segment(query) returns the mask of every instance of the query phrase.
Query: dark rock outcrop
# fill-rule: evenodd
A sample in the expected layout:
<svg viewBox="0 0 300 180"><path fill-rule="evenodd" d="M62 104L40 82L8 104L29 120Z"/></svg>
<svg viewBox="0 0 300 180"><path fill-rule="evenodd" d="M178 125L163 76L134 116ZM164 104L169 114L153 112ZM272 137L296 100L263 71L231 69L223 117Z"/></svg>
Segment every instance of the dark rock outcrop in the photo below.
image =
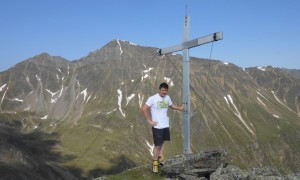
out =
<svg viewBox="0 0 300 180"><path fill-rule="evenodd" d="M164 174L168 177L172 178L176 178L178 177L182 179L193 179L193 177L205 177L209 178L210 174L216 171L216 170L220 165L224 165L226 166L230 163L230 158L227 152L223 151L219 151L215 151L201 152L196 154L178 155L171 158L166 161L164 166L162 169L163 174Z"/></svg>
<svg viewBox="0 0 300 180"><path fill-rule="evenodd" d="M225 168L222 164L215 172L210 175L209 179L212 180L242 180L292 180L299 180L300 178L300 174L295 174L283 175L276 170L275 170L268 166L260 168L253 168L249 170L241 170L240 168L230 165L226 166Z"/></svg>
<svg viewBox="0 0 300 180"><path fill-rule="evenodd" d="M181 155L177 155L172 157L166 161L164 166L162 169L162 173L171 180L173 179L186 180L208 180L206 179L215 180L300 180L300 174L283 175L270 167L253 168L249 170L243 170L237 167L230 165L231 160L230 156L227 152L223 151L216 150L214 151L201 152L196 154Z"/></svg>

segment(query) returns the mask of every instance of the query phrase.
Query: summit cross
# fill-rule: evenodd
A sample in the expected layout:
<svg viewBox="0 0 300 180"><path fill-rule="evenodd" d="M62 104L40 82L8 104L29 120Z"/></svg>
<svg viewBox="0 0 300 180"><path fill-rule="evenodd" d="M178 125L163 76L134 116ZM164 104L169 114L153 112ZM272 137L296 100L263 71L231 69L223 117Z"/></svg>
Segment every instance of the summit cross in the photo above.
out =
<svg viewBox="0 0 300 180"><path fill-rule="evenodd" d="M184 30L183 43L173 46L167 48L163 48L159 50L159 54L162 55L179 51L183 51L183 101L182 101L184 106L183 113L184 135L184 154L188 154L191 153L190 148L190 92L189 81L190 83L189 74L189 60L190 62L189 53L189 49L198 46L223 39L223 34L222 32L218 32L202 37L198 38L188 41L189 37L190 22L190 18L189 16L185 16L184 26Z"/></svg>

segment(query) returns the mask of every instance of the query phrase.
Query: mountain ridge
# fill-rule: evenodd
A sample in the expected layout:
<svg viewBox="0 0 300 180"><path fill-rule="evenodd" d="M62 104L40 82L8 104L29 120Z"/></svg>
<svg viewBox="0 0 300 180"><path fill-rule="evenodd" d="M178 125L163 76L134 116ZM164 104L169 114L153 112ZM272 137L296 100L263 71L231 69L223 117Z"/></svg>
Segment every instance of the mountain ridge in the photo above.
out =
<svg viewBox="0 0 300 180"><path fill-rule="evenodd" d="M29 133L36 131L59 134L57 150L64 156L74 155L74 159L63 161L64 166L71 166L78 162L76 166L81 168L86 173L99 169L98 174L110 172L102 169L108 169L121 162L128 162L117 171L126 169L126 164L130 167L149 163L152 157L149 152L153 146L150 127L144 119L140 110L147 97L157 92L158 85L162 82L167 82L170 86L170 95L174 103L180 104L182 95L182 80L181 76L182 66L182 56L169 54L164 56L157 56L158 48L135 45L127 41L113 40L101 48L75 61L69 61L63 58L43 53L20 63L6 71L0 73L0 114L16 114L22 124L22 131ZM299 111L300 83L296 71L291 71L284 69L268 67L264 70L258 67L243 69L233 64L220 61L190 57L191 115L191 150L195 152L212 149L225 149L232 154L237 154L233 159L234 164L246 168L256 166L271 165L285 172L297 171L300 163L300 142L295 138L299 133L300 122ZM166 145L168 149L166 156L182 153L182 113L170 111L172 141ZM84 153L90 145L90 150Z"/></svg>

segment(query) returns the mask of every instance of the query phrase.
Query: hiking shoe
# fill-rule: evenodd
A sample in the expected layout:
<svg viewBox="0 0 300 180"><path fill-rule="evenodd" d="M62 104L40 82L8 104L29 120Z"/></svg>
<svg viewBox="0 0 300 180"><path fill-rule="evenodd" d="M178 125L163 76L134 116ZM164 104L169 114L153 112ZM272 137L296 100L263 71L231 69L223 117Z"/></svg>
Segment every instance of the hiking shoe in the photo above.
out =
<svg viewBox="0 0 300 180"><path fill-rule="evenodd" d="M154 160L152 166L152 172L154 173L158 173L158 161L156 160Z"/></svg>
<svg viewBox="0 0 300 180"><path fill-rule="evenodd" d="M158 159L158 164L159 166L163 166L164 164L163 158L159 156Z"/></svg>

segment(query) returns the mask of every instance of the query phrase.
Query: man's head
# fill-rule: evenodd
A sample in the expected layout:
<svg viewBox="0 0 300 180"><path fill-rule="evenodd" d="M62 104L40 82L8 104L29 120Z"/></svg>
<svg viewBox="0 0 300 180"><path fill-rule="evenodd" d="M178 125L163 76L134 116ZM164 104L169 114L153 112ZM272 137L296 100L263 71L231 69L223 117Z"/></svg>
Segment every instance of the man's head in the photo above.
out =
<svg viewBox="0 0 300 180"><path fill-rule="evenodd" d="M162 98L163 97L168 94L168 88L169 88L167 83L161 83L159 87L159 94Z"/></svg>

